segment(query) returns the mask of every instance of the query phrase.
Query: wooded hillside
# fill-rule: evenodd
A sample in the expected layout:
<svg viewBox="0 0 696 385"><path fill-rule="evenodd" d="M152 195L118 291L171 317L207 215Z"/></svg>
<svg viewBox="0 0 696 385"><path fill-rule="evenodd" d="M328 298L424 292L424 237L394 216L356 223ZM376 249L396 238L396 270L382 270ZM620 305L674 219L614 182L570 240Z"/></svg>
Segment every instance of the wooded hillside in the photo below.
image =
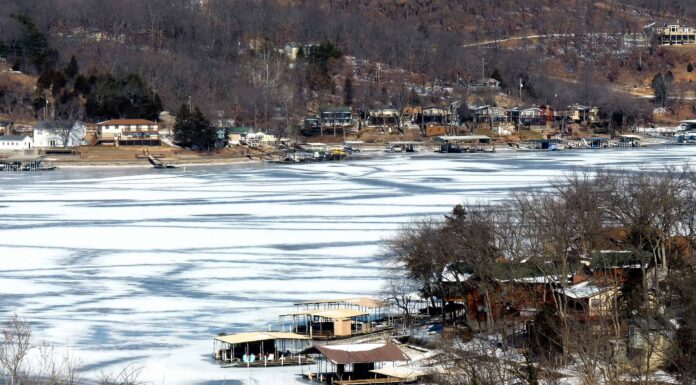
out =
<svg viewBox="0 0 696 385"><path fill-rule="evenodd" d="M115 0L106 2L97 0L4 0L0 9L0 37L8 63L24 73L40 75L47 69L65 68L73 55L86 79L108 75L123 79L134 73L161 99L163 108L174 111L182 103L192 102L208 114L219 114L260 126L272 124L272 116L299 117L316 105L344 103L346 77L352 78L350 102L356 105L395 104L395 99L404 98L404 84L426 87L441 84L456 84L457 79L475 79L495 73L511 93L521 80L525 84L523 97L530 102L582 102L598 104L590 94L601 94L626 72L646 71L639 76L652 78L653 73L670 69L663 60L649 60L657 52L645 50L645 57L624 44L621 34L641 32L644 25L659 18L693 20L694 8L683 1L597 2L578 0L547 1L421 0L298 1L282 0ZM43 65L18 55L14 47L26 38L27 28L16 16L21 15L35 23L36 31L45 35L48 45ZM337 54L332 56L303 55L293 64L280 50L288 44L333 46ZM469 44L505 38L563 33L564 37L526 40L518 44L463 47ZM35 114L25 100L14 100L15 113Z"/></svg>

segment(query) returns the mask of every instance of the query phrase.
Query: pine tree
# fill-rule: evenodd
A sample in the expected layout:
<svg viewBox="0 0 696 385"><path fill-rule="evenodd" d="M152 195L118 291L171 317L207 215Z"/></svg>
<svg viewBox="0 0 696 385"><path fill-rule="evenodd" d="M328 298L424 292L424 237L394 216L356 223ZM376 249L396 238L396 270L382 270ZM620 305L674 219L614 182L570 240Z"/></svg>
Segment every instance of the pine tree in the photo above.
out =
<svg viewBox="0 0 696 385"><path fill-rule="evenodd" d="M207 151L214 147L216 139L216 131L197 106L192 112L187 104L182 104L178 111L174 128L174 137L175 141L178 145L200 151Z"/></svg>
<svg viewBox="0 0 696 385"><path fill-rule="evenodd" d="M346 78L344 85L344 105L347 106L352 106L353 102L353 87L351 77L349 74Z"/></svg>
<svg viewBox="0 0 696 385"><path fill-rule="evenodd" d="M64 72L68 79L73 79L79 72L79 68L78 64L74 55L73 55L69 63L65 69Z"/></svg>

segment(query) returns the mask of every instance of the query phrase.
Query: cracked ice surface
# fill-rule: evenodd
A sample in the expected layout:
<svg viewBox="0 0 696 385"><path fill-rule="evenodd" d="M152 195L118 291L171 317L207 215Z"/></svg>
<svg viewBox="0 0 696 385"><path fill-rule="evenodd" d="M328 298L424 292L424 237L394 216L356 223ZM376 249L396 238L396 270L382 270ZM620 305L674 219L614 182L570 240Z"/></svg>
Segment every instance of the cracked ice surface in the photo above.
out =
<svg viewBox="0 0 696 385"><path fill-rule="evenodd" d="M0 318L16 313L32 322L37 339L68 347L83 359L90 375L119 368L132 361L145 366L144 378L154 383L179 384L293 384L300 367L260 370L220 369L209 360L214 333L266 328L295 301L320 298L376 295L381 285L381 241L413 217L444 214L456 203L503 199L512 191L548 186L550 178L571 170L590 168L661 168L667 165L681 165L696 154L696 147L656 147L652 148L548 153L517 153L433 155L429 154L383 156L365 161L277 166L248 165L200 167L162 171L147 169L68 169L47 173L0 173Z"/></svg>

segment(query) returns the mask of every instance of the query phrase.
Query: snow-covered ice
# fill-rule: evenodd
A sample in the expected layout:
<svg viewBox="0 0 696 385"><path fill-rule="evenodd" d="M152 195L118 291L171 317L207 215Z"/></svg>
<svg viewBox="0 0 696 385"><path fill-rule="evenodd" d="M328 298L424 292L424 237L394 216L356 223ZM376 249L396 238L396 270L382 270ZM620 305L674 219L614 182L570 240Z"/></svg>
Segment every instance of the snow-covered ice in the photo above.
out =
<svg viewBox="0 0 696 385"><path fill-rule="evenodd" d="M679 166L696 154L696 147L665 147L588 152L390 155L366 161L279 166L255 165L217 166L170 170L132 169L74 169L45 173L0 173L0 317L16 313L32 322L37 338L72 350L84 360L90 374L117 369L133 361L145 366L144 378L154 383L183 384L261 383L266 384L294 384L301 368L277 368L261 370L220 369L210 359L213 335L221 331L263 330L295 301L321 298L376 295L381 285L383 252L380 242L413 217L446 213L455 203L502 199L514 190L548 186L549 179L570 170L589 167L660 168L667 164Z"/></svg>

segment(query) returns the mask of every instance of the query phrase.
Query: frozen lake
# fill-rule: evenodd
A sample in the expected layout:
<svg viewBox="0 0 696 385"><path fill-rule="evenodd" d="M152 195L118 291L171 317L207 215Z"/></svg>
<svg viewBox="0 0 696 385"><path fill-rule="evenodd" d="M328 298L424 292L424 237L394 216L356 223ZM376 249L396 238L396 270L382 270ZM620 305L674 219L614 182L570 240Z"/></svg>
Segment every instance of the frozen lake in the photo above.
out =
<svg viewBox="0 0 696 385"><path fill-rule="evenodd" d="M48 173L0 173L0 318L16 313L32 322L37 339L68 347L82 358L90 372L110 371L135 361L145 366L144 380L165 384L222 384L251 383L282 384L295 382L288 373L300 372L298 368L253 372L219 368L210 361L213 335L221 331L232 332L254 328L263 330L294 302L316 298L376 295L382 283L380 242L412 217L446 213L455 203L503 198L513 190L548 185L549 179L570 170L599 167L616 168L662 168L666 164L681 165L696 155L696 146L588 152L394 155L366 161L285 166L248 165L201 167L163 171L150 169L66 169Z"/></svg>

